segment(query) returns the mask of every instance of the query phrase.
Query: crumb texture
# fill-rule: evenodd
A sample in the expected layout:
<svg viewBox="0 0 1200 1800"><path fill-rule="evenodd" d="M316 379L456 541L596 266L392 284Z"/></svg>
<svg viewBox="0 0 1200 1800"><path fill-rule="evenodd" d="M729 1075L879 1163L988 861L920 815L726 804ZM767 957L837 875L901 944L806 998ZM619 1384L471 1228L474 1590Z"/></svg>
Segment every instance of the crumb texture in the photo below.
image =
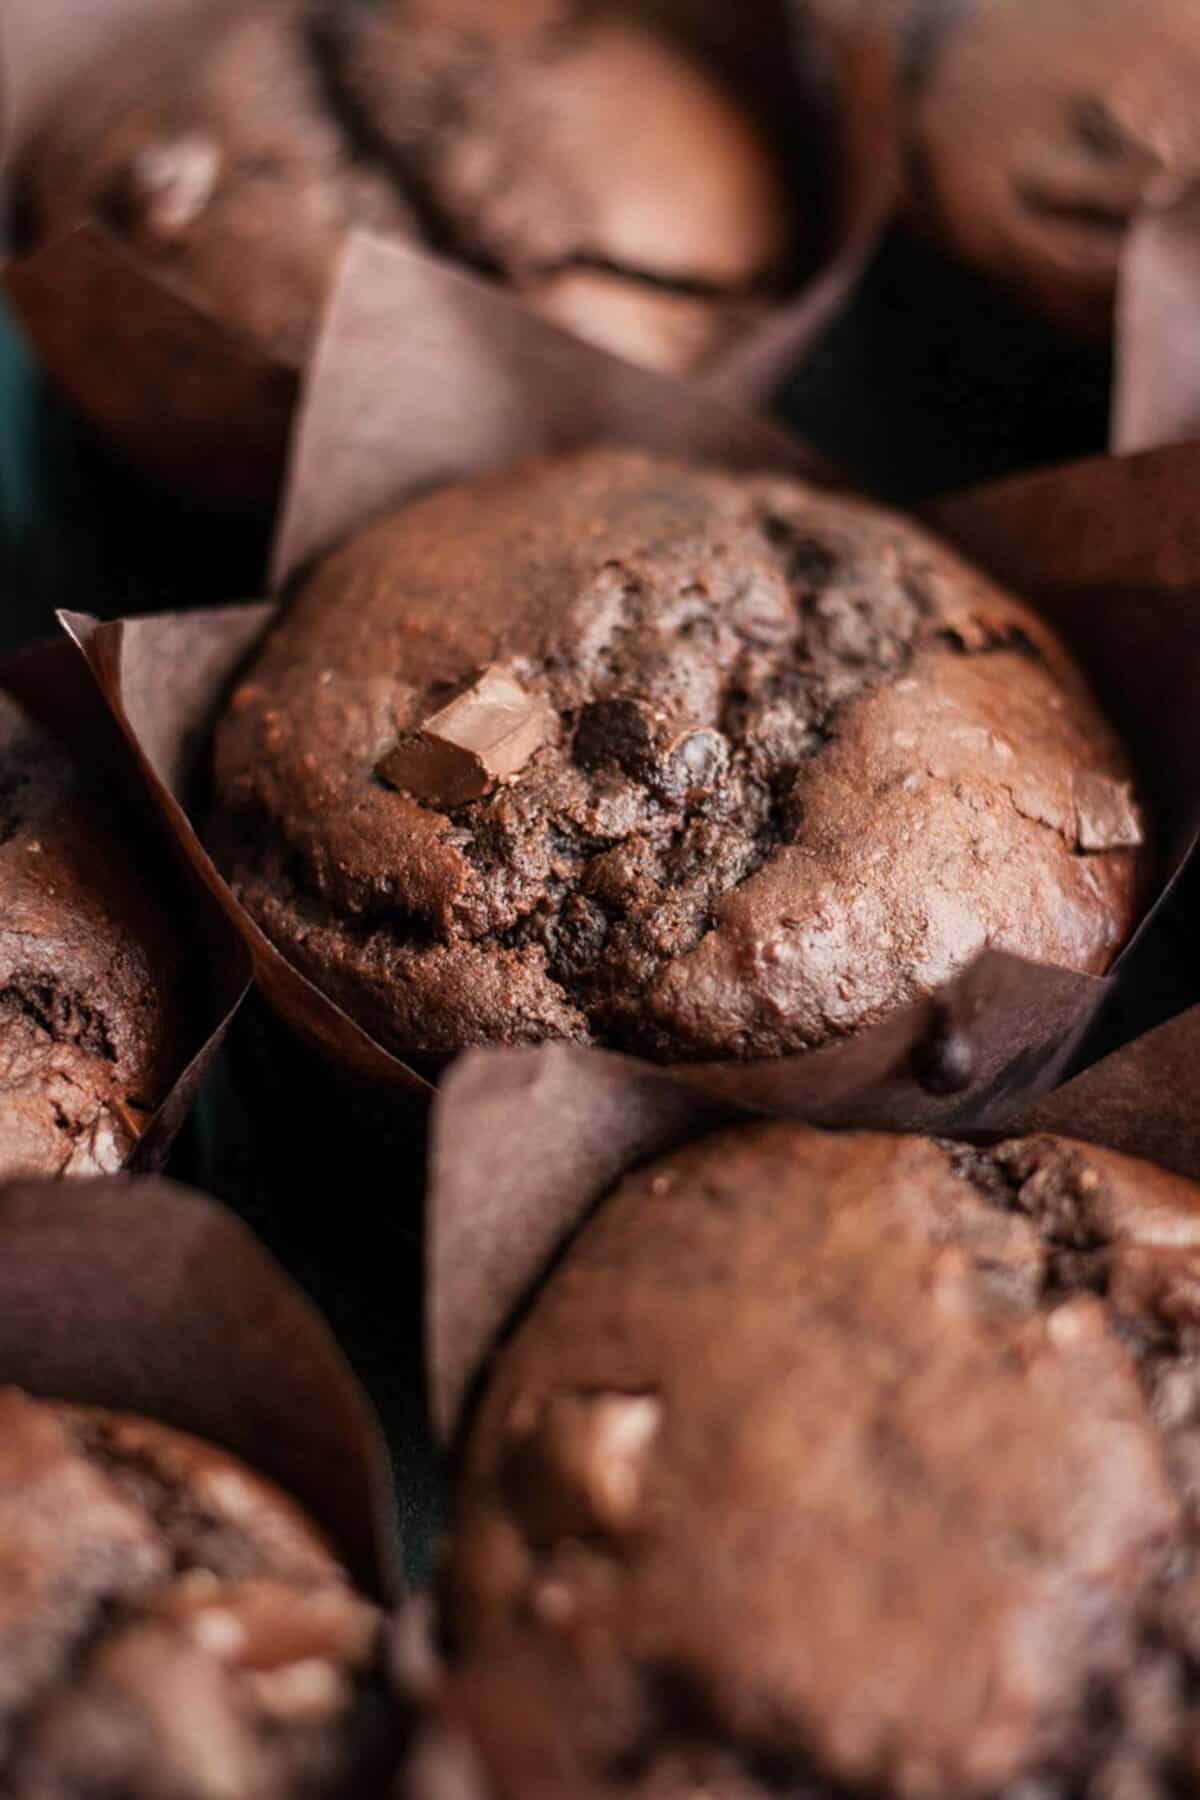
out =
<svg viewBox="0 0 1200 1800"><path fill-rule="evenodd" d="M275 1800L351 1795L385 1751L384 1721L375 1668L378 1622L374 1609L356 1595L315 1530L284 1496L228 1456L181 1434L123 1415L36 1401L12 1389L0 1391L0 1530L5 1574L0 1612L0 1787L15 1800Z"/></svg>
<svg viewBox="0 0 1200 1800"><path fill-rule="evenodd" d="M132 851L103 796L87 786L63 751L0 693L0 1179L28 1174L85 1175L117 1170L166 1091L176 1067L184 1025L180 957L165 902Z"/></svg>
<svg viewBox="0 0 1200 1800"><path fill-rule="evenodd" d="M582 1232L498 1358L466 1441L448 1592L453 1663L445 1703L508 1794L520 1792L534 1742L562 1773L541 1790L677 1799L705 1790L752 1800L842 1800L848 1796L1065 1800L1126 1795L1169 1800L1200 1783L1197 1489L1200 1419L1196 1286L1200 1252L1200 1188L1128 1159L1047 1137L976 1152L932 1142L770 1125L709 1139L627 1179Z"/></svg>
<svg viewBox="0 0 1200 1800"><path fill-rule="evenodd" d="M282 951L391 1047L406 1053L567 1036L674 1060L778 1055L828 1042L935 988L988 945L1095 974L1107 966L1135 916L1141 829L1126 759L1058 642L1032 614L901 519L788 481L711 473L612 450L521 466L420 500L333 555L307 580L236 695L217 735L215 848L244 902ZM415 759L395 752L498 668L558 725L521 766L471 801L456 787L439 807L422 764L419 798L395 785Z"/></svg>

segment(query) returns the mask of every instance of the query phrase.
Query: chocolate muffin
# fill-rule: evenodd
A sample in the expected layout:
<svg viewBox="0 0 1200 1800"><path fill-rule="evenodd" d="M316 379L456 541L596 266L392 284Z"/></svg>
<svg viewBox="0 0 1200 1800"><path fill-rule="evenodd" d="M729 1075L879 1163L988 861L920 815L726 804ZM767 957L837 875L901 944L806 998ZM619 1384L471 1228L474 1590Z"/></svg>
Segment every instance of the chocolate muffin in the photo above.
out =
<svg viewBox="0 0 1200 1800"><path fill-rule="evenodd" d="M925 0L913 11L911 141L915 211L934 235L1018 296L1073 332L1098 337L1108 335L1123 235L1134 214L1158 184L1188 178L1200 165L1200 116L1194 100L1200 81L1200 29L1194 9L1171 0L1038 0Z"/></svg>
<svg viewBox="0 0 1200 1800"><path fill-rule="evenodd" d="M732 1797L985 1796L1003 1800L1176 1796L1200 1785L1197 1274L1200 1269L1200 1188L1141 1163L1057 1138L1018 1140L989 1149L772 1123L702 1141L625 1180L582 1231L497 1357L466 1439L447 1592L454 1714L471 1720L478 1750L506 1796L521 1747L521 1687L546 1725L546 1768L569 1751L560 1791L677 1800L700 1792Z"/></svg>
<svg viewBox="0 0 1200 1800"><path fill-rule="evenodd" d="M825 1044L931 992L988 945L1095 974L1105 969L1135 917L1142 829L1125 756L1062 647L1036 616L899 517L783 479L708 471L613 449L527 462L411 503L332 554L303 582L233 698L217 733L215 850L242 901L282 953L395 1052L419 1056L562 1036L672 1060L772 1057Z"/></svg>
<svg viewBox="0 0 1200 1800"><path fill-rule="evenodd" d="M181 1066L186 1017L180 954L168 907L107 799L80 772L65 751L0 689L0 1179L22 1174L82 1175L113 1171L120 1166Z"/></svg>
<svg viewBox="0 0 1200 1800"><path fill-rule="evenodd" d="M691 370L718 353L786 281L794 248L790 204L780 157L712 67L636 7L554 0L277 0L206 0L194 18L121 49L41 131L17 171L24 244L32 247L95 213L144 258L261 349L298 363L306 356L344 235L356 224L428 245L511 287L549 317L600 344L657 368Z"/></svg>
<svg viewBox="0 0 1200 1800"><path fill-rule="evenodd" d="M380 1615L354 1589L315 1528L282 1492L219 1450L156 1423L117 1413L35 1400L12 1388L0 1392L0 1554L5 1572L0 1644L0 1786L15 1800L249 1800L376 1793L387 1742L387 1712L377 1668Z"/></svg>

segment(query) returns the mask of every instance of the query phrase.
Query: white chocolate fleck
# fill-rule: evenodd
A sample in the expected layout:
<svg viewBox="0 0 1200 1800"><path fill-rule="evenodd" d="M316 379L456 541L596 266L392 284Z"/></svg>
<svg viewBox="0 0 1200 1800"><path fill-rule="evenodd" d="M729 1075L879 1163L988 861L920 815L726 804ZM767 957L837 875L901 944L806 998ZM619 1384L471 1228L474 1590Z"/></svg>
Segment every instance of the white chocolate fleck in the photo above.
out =
<svg viewBox="0 0 1200 1800"><path fill-rule="evenodd" d="M220 169L221 153L212 139L196 132L147 147L134 159L130 171L133 188L141 204L144 220L149 228L163 237L173 237L187 230L201 216L213 197Z"/></svg>

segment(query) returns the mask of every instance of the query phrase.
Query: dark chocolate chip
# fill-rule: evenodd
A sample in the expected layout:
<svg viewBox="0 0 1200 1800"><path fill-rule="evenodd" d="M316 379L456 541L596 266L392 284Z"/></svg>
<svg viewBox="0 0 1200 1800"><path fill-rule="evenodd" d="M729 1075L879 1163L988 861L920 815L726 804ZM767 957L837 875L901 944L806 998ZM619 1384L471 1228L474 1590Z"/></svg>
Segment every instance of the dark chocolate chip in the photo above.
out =
<svg viewBox="0 0 1200 1800"><path fill-rule="evenodd" d="M673 801L713 789L728 767L729 749L725 736L713 727L690 725L671 731L650 706L635 699L620 697L596 701L582 709L572 751L577 765L590 770L612 765Z"/></svg>
<svg viewBox="0 0 1200 1800"><path fill-rule="evenodd" d="M911 1054L911 1065L918 1083L930 1094L945 1095L960 1093L969 1087L974 1077L974 1050L968 1034L953 1020L945 1009L935 1006L929 1029L925 1037L915 1045Z"/></svg>
<svg viewBox="0 0 1200 1800"><path fill-rule="evenodd" d="M1079 143L1098 159L1106 161L1118 159L1136 148L1127 131L1102 97L1095 95L1084 95L1072 101L1069 114L1072 132Z"/></svg>
<svg viewBox="0 0 1200 1800"><path fill-rule="evenodd" d="M573 744L574 761L584 770L593 770L606 766L616 766L634 779L647 781L655 771L655 719L649 708L639 701L623 696L594 701L582 709Z"/></svg>

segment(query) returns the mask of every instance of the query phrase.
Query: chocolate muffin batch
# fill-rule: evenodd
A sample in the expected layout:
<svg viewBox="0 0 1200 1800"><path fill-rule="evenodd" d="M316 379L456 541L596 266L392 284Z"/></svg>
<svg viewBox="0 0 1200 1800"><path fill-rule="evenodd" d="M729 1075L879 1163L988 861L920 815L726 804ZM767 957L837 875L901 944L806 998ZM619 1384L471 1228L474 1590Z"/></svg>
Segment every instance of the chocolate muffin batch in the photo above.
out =
<svg viewBox="0 0 1200 1800"><path fill-rule="evenodd" d="M838 365L885 226L1104 363L1134 369L1126 264L1193 176L1198 35L1179 6L797 0L714 8L685 0L112 0L80 15L41 0L5 0L7 297L47 375L136 494L149 469L199 536L275 522L270 564L177 611L170 581L125 616L66 592L57 636L0 661L0 1792L27 1800L1158 1800L1200 1792L1200 993L1189 914L1200 825L1200 442L1034 470L897 511L767 411L783 380Z"/></svg>

